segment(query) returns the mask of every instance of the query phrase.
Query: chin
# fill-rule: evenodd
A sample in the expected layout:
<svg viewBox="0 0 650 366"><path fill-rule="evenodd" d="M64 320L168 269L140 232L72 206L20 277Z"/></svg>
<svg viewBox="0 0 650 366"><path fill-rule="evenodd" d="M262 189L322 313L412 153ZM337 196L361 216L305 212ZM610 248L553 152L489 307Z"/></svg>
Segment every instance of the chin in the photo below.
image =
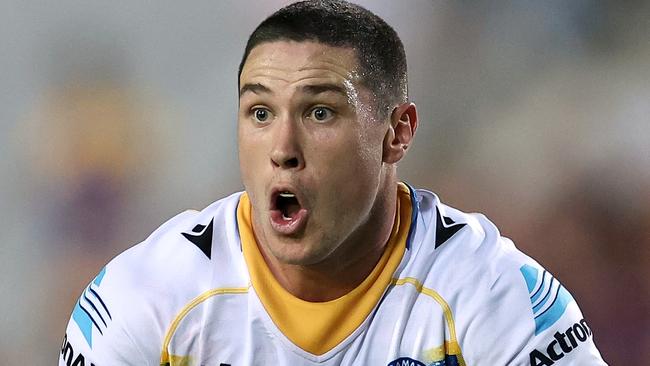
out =
<svg viewBox="0 0 650 366"><path fill-rule="evenodd" d="M308 243L303 239L299 240L281 240L274 240L274 243L270 243L270 252L279 262L290 265L305 266L312 265L322 261L324 256L323 250L318 250Z"/></svg>

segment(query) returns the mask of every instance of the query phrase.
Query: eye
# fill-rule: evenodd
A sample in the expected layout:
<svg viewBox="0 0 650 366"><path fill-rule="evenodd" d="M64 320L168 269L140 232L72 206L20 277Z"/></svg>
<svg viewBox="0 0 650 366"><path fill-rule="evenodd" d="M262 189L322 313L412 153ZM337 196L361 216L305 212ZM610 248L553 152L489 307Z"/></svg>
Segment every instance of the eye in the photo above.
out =
<svg viewBox="0 0 650 366"><path fill-rule="evenodd" d="M308 118L312 119L316 121L321 122L327 121L333 117L334 116L334 112L330 109L325 107L314 107L310 112L308 116Z"/></svg>
<svg viewBox="0 0 650 366"><path fill-rule="evenodd" d="M252 115L254 120L259 123L266 123L270 119L272 114L267 108L257 107L252 110Z"/></svg>

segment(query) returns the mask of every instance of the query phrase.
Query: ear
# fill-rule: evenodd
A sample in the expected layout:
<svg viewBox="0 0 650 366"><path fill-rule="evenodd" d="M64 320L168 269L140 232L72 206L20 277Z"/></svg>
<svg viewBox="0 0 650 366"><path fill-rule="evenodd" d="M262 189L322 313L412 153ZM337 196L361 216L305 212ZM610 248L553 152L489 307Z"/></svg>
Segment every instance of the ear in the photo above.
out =
<svg viewBox="0 0 650 366"><path fill-rule="evenodd" d="M405 155L414 137L418 124L418 117L415 103L407 103L399 104L392 112L390 119L390 125L383 140L383 162L393 164L399 162Z"/></svg>

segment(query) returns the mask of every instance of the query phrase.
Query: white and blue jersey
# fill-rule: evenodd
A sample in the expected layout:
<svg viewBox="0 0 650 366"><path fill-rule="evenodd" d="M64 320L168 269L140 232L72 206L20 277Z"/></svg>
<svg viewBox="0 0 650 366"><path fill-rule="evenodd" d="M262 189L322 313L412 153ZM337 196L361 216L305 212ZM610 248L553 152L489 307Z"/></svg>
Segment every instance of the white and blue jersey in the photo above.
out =
<svg viewBox="0 0 650 366"><path fill-rule="evenodd" d="M167 365L172 366L330 365L370 366L541 365L605 365L594 343L592 331L569 292L547 271L500 235L496 227L481 214L466 214L441 203L434 194L400 184L397 201L398 211L387 248L368 278L349 293L333 301L314 303L295 298L275 280L259 252L250 224L251 206L246 193L238 193L218 201L202 211L188 211L169 220L142 243L130 248L106 265L83 292L72 313L59 358L59 366Z"/></svg>

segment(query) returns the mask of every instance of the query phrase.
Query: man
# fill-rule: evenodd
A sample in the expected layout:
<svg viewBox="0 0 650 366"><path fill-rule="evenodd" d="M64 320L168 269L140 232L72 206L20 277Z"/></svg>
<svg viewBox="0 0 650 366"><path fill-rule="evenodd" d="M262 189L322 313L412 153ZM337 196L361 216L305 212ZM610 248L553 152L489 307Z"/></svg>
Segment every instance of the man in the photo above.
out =
<svg viewBox="0 0 650 366"><path fill-rule="evenodd" d="M514 247L484 216L465 214L441 203L434 194L397 182L396 165L407 152L419 123L415 105L408 101L405 53L397 34L384 21L363 8L341 1L307 1L285 7L260 24L250 37L240 66L238 132L240 165L245 191L218 201L200 212L185 212L169 220L144 241L111 261L84 291L74 309L61 350L59 365L540 365L604 365L592 339L592 332L570 294L549 273Z"/></svg>

